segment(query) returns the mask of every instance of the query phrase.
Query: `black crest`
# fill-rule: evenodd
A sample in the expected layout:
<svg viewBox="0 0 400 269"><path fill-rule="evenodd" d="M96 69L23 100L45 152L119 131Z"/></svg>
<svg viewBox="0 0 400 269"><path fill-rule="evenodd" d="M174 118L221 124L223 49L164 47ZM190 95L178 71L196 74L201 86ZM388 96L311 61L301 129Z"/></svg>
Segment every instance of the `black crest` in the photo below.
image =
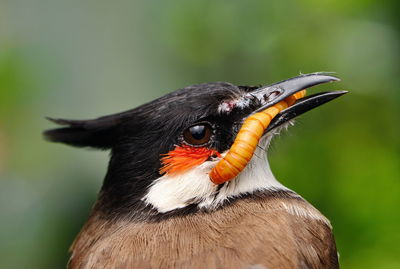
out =
<svg viewBox="0 0 400 269"><path fill-rule="evenodd" d="M91 120L70 120L47 118L51 121L60 125L65 125L64 128L51 129L44 132L45 138L50 141L63 143L78 147L92 147L102 149L108 149L112 147L116 141L115 138L117 134L118 126L121 120L118 116L109 116Z"/></svg>
<svg viewBox="0 0 400 269"><path fill-rule="evenodd" d="M92 147L102 149L108 149L113 147L126 135L128 130L130 136L134 136L142 131L146 131L148 135L162 130L169 131L175 130L182 127L195 120L209 115L216 112L217 107L220 102L225 99L240 93L243 89L228 83L221 82L189 86L166 95L151 102L125 112L89 120L72 120L47 118L51 121L57 124L66 126L62 128L52 129L44 132L44 136L48 141L63 143L78 147Z"/></svg>

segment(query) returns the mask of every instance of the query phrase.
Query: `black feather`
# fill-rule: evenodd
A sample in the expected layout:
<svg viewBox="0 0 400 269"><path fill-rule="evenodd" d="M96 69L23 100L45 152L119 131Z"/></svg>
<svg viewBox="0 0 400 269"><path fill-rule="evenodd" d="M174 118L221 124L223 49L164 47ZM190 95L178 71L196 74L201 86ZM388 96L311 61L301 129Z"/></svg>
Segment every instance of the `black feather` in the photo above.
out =
<svg viewBox="0 0 400 269"><path fill-rule="evenodd" d="M44 137L49 141L63 143L78 147L92 147L102 149L109 149L114 145L119 122L116 117L110 117L112 116L91 120L73 120L46 118L49 120L60 125L64 125L69 127L58 128L44 131Z"/></svg>

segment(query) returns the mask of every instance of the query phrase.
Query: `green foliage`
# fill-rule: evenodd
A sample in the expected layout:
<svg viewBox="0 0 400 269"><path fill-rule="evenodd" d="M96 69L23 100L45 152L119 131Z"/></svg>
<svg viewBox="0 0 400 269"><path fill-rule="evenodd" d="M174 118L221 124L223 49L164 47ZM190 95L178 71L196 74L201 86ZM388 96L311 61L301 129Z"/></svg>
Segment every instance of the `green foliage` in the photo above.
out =
<svg viewBox="0 0 400 269"><path fill-rule="evenodd" d="M236 84L266 84L303 73L334 70L343 82L320 86L318 90L347 89L349 94L301 117L290 131L275 140L270 155L273 171L282 182L302 195L330 218L334 227L343 268L400 268L398 252L400 214L397 207L400 203L400 133L398 119L400 112L400 36L399 1L354 0L222 1L109 1L101 0L77 1L5 1L0 4L0 236L0 268L63 268L67 260L67 249L86 218L105 173L107 153L78 150L47 143L41 138L40 131L53 126L44 120L45 115L70 118L90 118L131 108L180 87L206 81L229 81Z"/></svg>

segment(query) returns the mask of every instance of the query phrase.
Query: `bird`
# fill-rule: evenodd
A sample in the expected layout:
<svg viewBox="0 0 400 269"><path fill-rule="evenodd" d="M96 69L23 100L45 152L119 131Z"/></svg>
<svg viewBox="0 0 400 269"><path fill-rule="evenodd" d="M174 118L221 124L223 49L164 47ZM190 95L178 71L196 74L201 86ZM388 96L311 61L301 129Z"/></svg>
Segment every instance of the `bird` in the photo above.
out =
<svg viewBox="0 0 400 269"><path fill-rule="evenodd" d="M273 174L268 161L268 147L273 137L293 123L295 117L347 93L347 91L333 91L321 92L303 97L291 105L280 110L263 129L255 143L254 152L244 163L242 169L228 166L227 171L235 171L231 177L218 182L210 176L233 148L238 135L246 119L276 105L294 95L318 84L340 81L330 73L317 72L298 76L265 86L239 86L226 82L203 83L183 88L127 111L90 120L73 120L48 118L61 127L44 131L45 138L50 141L83 148L92 148L110 151L110 159L105 177L96 201L86 222L70 247L69 268L250 268L255 269L270 268L339 268L338 254L331 224L327 218L297 193L281 184ZM250 143L244 139L239 146L245 147Z"/></svg>

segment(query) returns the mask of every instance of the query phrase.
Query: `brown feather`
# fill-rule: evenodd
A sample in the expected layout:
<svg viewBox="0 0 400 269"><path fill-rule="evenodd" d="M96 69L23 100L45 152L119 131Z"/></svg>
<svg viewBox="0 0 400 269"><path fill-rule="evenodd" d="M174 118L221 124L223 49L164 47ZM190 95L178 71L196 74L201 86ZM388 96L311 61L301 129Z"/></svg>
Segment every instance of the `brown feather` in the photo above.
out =
<svg viewBox="0 0 400 269"><path fill-rule="evenodd" d="M224 268L338 268L336 248L329 221L317 210L308 203L296 195L289 195L283 196L262 196L257 198L249 197L237 200L213 212L200 212L185 216L174 217L157 222L137 222L130 220L113 220L102 217L97 212L93 213L73 244L71 248L72 254L68 268Z"/></svg>

